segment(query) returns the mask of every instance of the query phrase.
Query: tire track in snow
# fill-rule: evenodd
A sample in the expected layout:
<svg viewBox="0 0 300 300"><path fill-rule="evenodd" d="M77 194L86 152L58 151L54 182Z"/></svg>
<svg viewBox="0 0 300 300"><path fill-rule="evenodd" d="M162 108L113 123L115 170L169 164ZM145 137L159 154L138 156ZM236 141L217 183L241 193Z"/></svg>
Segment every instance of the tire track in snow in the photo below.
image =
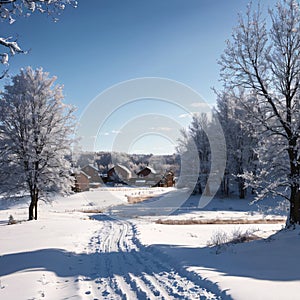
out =
<svg viewBox="0 0 300 300"><path fill-rule="evenodd" d="M213 299L222 299L199 285L202 279L194 280L195 275L191 276L186 276L189 272L174 268L163 256L153 252L147 247L141 245L136 237L136 229L132 224L126 221L115 220L107 216L102 219L102 228L92 237L88 246L88 253L91 258L91 276L79 281L81 295L83 299L126 299L130 300L139 299Z"/></svg>

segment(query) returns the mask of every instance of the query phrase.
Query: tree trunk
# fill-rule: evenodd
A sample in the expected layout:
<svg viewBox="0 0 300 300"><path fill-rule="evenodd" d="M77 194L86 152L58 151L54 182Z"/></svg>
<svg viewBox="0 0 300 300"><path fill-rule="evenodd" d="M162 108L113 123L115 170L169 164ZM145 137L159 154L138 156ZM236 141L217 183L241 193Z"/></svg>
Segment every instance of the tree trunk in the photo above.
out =
<svg viewBox="0 0 300 300"><path fill-rule="evenodd" d="M221 182L221 192L223 196L228 197L229 195L229 178L228 174L225 174Z"/></svg>
<svg viewBox="0 0 300 300"><path fill-rule="evenodd" d="M205 196L211 196L210 186L209 181L207 181L203 194Z"/></svg>
<svg viewBox="0 0 300 300"><path fill-rule="evenodd" d="M246 194L246 190L244 188L240 188L239 197L241 199L245 199Z"/></svg>
<svg viewBox="0 0 300 300"><path fill-rule="evenodd" d="M300 192L297 187L292 187L290 201L290 210L289 221L289 225L291 225L300 224Z"/></svg>
<svg viewBox="0 0 300 300"><path fill-rule="evenodd" d="M289 143L289 147L288 151L290 164L290 177L292 181L291 187L290 202L290 212L288 225L291 225L300 224L300 196L299 183L300 171L300 167L298 159L298 152L296 149L297 144L297 140L294 138L290 138Z"/></svg>
<svg viewBox="0 0 300 300"><path fill-rule="evenodd" d="M243 178L239 177L238 180L239 196L240 199L245 199L246 194L245 181Z"/></svg>
<svg viewBox="0 0 300 300"><path fill-rule="evenodd" d="M34 209L35 205L33 201L31 199L31 202L29 206L29 216L28 220L33 220L34 218Z"/></svg>
<svg viewBox="0 0 300 300"><path fill-rule="evenodd" d="M37 201L36 199L35 206L35 220L37 220L38 212L37 210L38 206Z"/></svg>
<svg viewBox="0 0 300 300"><path fill-rule="evenodd" d="M226 196L228 197L229 195L230 190L229 189L229 182L230 180L228 175L227 174L225 181L225 186L224 191Z"/></svg>
<svg viewBox="0 0 300 300"><path fill-rule="evenodd" d="M31 220L35 220L33 219L37 220L37 216L38 214L37 210L38 196L38 191L34 191L36 192L31 192L31 201L29 207L29 218L27 219Z"/></svg>
<svg viewBox="0 0 300 300"><path fill-rule="evenodd" d="M243 164L241 159L239 162L239 164L237 178L238 189L239 193L239 198L241 199L245 199L246 195L245 179L241 176L244 174Z"/></svg>

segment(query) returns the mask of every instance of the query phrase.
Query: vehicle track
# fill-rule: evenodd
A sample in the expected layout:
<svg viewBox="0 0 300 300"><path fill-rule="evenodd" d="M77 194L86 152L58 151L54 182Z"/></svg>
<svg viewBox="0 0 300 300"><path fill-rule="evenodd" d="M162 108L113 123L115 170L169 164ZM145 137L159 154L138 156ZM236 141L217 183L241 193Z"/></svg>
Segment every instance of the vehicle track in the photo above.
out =
<svg viewBox="0 0 300 300"><path fill-rule="evenodd" d="M136 237L136 229L134 225L127 221L113 219L107 216L101 220L103 226L91 239L87 251L91 258L91 276L84 278L79 281L81 294L83 299L128 299L128 300L141 299L222 299L204 288L198 285L202 279L194 280L195 275L189 276L188 272L179 267L175 269L162 253L156 252L148 247L143 246Z"/></svg>

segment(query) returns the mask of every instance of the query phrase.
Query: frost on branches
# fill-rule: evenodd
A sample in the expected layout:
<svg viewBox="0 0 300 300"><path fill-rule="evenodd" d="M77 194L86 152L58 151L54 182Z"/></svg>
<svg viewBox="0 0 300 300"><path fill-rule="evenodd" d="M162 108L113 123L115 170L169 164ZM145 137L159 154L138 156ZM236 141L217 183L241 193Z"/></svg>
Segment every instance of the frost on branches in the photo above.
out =
<svg viewBox="0 0 300 300"><path fill-rule="evenodd" d="M47 192L66 192L70 190L73 182L71 174L71 163L65 158L71 153L72 137L74 126L73 107L63 104L62 87L54 86L55 78L49 78L48 73L44 73L41 69L34 70L28 68L12 78L12 83L5 86L0 99L0 169L1 193L29 192L31 199L29 210L29 220L37 219L37 205L40 198L45 197Z"/></svg>
<svg viewBox="0 0 300 300"><path fill-rule="evenodd" d="M223 133L220 129L219 121L215 113L202 113L200 114L194 114L192 121L188 129L181 130L181 137L178 141L177 151L181 158L180 180L177 184L178 187L190 187L195 195L197 193L209 196L216 193L220 183L220 175L218 170L222 170L225 159L226 147ZM196 179L194 183L194 178Z"/></svg>
<svg viewBox="0 0 300 300"><path fill-rule="evenodd" d="M231 182L235 182L237 185L240 199L246 198L247 186L244 176L245 172L254 172L256 167L256 156L253 148L256 144L256 140L253 134L252 123L250 122L246 125L248 118L247 113L239 101L240 97L233 98L233 97L224 92L218 94L217 105L217 113L225 134L227 153L227 161L224 179L222 183L221 190L227 197L230 192Z"/></svg>
<svg viewBox="0 0 300 300"><path fill-rule="evenodd" d="M45 13L48 15L52 15L55 21L57 20L56 16L58 16L65 8L68 5L75 7L77 6L77 1L73 0L0 0L0 20L3 22L8 22L8 24L13 24L16 20L16 18L21 16L28 17L35 12ZM8 71L9 57L14 55L18 53L24 53L24 51L19 45L17 41L12 37L0 37L0 62L4 65L4 70L0 76L0 79L4 77Z"/></svg>
<svg viewBox="0 0 300 300"><path fill-rule="evenodd" d="M246 113L246 118L242 121L250 126L254 137L257 141L256 154L258 161L258 169L254 172L248 172L245 176L255 188L260 199L270 193L287 198L290 202L290 213L289 220L290 224L300 224L300 195L299 191L300 183L300 69L300 10L297 0L283 0L278 2L275 8L268 11L269 19L266 19L259 6L255 11L250 5L245 16L240 16L238 26L233 32L231 41L227 41L227 46L221 58L220 63L222 67L221 74L225 89L230 97L240 102Z"/></svg>

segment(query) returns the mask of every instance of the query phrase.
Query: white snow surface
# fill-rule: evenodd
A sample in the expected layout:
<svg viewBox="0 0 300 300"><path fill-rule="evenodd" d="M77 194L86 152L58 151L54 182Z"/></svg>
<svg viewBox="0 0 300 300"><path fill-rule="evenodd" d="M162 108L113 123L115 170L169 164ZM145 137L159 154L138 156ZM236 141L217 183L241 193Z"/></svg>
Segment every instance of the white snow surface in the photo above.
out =
<svg viewBox="0 0 300 300"><path fill-rule="evenodd" d="M58 197L49 203L39 203L39 221L25 221L27 217L28 203L23 198L11 200L0 199L0 299L151 299L297 299L299 293L300 279L298 254L300 247L299 229L287 231L282 229L285 221L276 224L164 225L155 223L157 219L166 220L231 220L283 219L286 213L284 205L276 208L272 202L249 206L248 201L237 199L214 199L205 209L196 209L197 196L192 196L182 209L175 211L170 215L159 215L158 211L122 219L110 214L117 204L119 210L129 206L126 202L126 195L158 195L166 193L177 195L175 190L158 188L154 189L104 188L65 197ZM225 232L229 236L235 232L245 232L248 230L257 236L257 240L236 244L230 244L217 247L208 246L208 242L218 233ZM12 225L6 225L10 215L23 222Z"/></svg>

